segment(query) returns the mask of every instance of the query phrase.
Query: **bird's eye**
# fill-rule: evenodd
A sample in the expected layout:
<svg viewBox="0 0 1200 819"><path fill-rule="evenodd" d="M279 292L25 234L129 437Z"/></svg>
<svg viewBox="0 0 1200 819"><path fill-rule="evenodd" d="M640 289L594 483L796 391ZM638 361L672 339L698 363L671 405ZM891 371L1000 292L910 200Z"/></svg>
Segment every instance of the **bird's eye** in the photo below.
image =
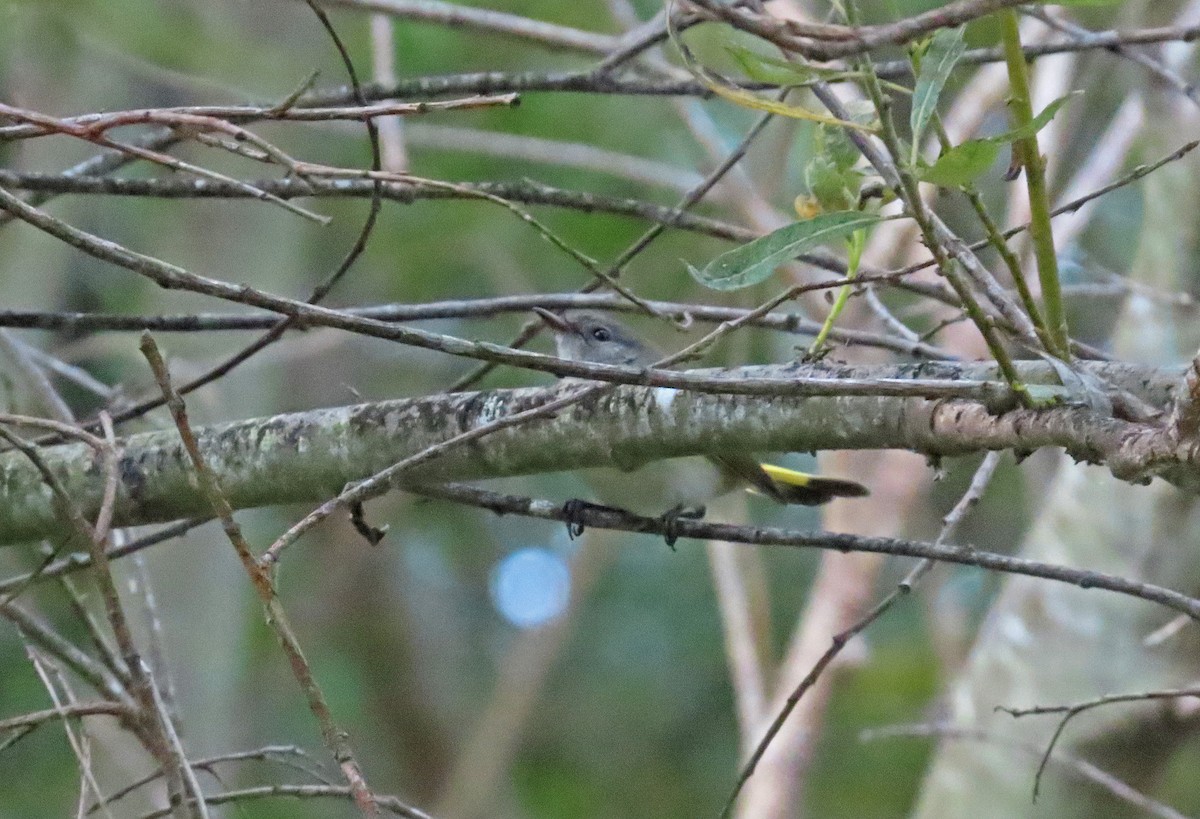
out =
<svg viewBox="0 0 1200 819"><path fill-rule="evenodd" d="M591 330L591 335L596 341L603 342L608 342L611 338L611 333L606 327L596 327Z"/></svg>

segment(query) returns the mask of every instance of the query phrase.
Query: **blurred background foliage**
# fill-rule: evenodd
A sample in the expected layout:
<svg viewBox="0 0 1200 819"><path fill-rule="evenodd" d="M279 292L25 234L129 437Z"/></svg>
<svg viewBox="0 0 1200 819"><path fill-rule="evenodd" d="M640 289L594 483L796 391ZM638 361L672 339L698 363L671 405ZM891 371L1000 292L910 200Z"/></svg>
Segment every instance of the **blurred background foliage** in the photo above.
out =
<svg viewBox="0 0 1200 819"><path fill-rule="evenodd" d="M372 523L391 526L385 544L371 549L341 520L326 525L288 554L280 585L315 670L352 737L372 787L431 807L494 696L498 678L523 632L498 613L490 591L499 560L521 548L538 547L569 560L581 548L558 525L492 516L397 494L369 504ZM703 550L688 542L672 551L655 538L587 533L601 540L605 558L594 583L575 598L562 654L554 659L516 746L509 776L489 815L552 818L713 816L732 783L738 758L737 733L716 603ZM311 12L299 1L0 0L0 99L56 115L167 105L280 100L317 69L319 89L345 84L342 65ZM430 114L407 120L412 173L454 181L524 180L672 205L709 165L665 98L530 92L516 109ZM220 529L210 524L146 553L187 747L197 756L276 743L303 746L328 770L316 729ZM368 208L366 201L326 199L314 205L334 222L321 228L276 207L239 201L58 197L47 208L72 224L200 273L301 299L330 272L351 244ZM860 730L936 717L943 677L919 600L903 602L872 630L832 702L806 795L806 816L881 817L905 815L915 798L933 742L921 739L860 740ZM509 212L482 201L420 201L386 204L368 251L327 301L353 305L575 290L590 276ZM188 399L195 424L443 390L473 366L465 360L327 330L294 334ZM191 294L164 291L17 224L2 228L0 298L5 308L172 314L238 309ZM561 70L587 67L592 60L500 37L421 23L395 24L400 76L487 71ZM658 162L678 181L675 188L643 184L615 175L444 148L431 127L469 128L593 145ZM77 794L77 765L60 730L48 725L0 755L0 816L66 816ZM1027 528L1044 463L1017 471L1010 459L959 539L996 551L1013 551ZM22 333L22 337L139 396L153 386L131 333ZM631 265L626 279L643 297L715 300L692 282L680 260L702 263L729 246L694 234L669 231ZM785 212L801 189L801 171L809 143L807 125L776 122L746 161L762 190ZM363 127L355 125L274 123L256 129L298 158L358 168L370 162ZM781 651L817 565L815 553L762 551L774 652ZM612 260L648 226L632 218L530 208L577 249L603 261ZM1114 271L1129 263L1140 217L1141 195L1132 187L1106 200L1078 251ZM0 716L47 707L46 697L14 629L0 629ZM197 374L250 338L245 333L160 334L177 379ZM91 155L91 147L63 136L0 145L0 161L11 170L55 172ZM511 0L489 6L597 32L619 32L606 4ZM927 539L964 489L978 460L946 462L944 477L906 523L906 535ZM939 593L952 597L968 636L996 591L996 580L973 570L948 569ZM1078 151L1127 88L1092 82L1068 114ZM752 342L725 346L717 361L782 361L805 339L755 335ZM228 815L294 817L351 815L344 803L264 800ZM510 314L483 321L442 321L428 326L455 335L505 342L528 317ZM252 543L263 546L307 509L273 508L239 514ZM501 483L520 493L564 499L588 494L576 475L546 475ZM369 64L367 15L333 8L330 16L364 72ZM731 148L755 116L725 103L686 101L706 110ZM146 761L125 739L99 733L130 754L97 757L101 781L124 781ZM750 499L752 520L799 529L818 524L814 513ZM192 145L178 155L224 172L254 178L257 166ZM277 764L251 763L222 769L225 786L294 775ZM1093 340L1102 338L1117 308L1090 305L1074 316ZM69 607L48 586L33 595L41 609L73 637ZM889 19L940 5L896 0L863 4L875 19ZM537 374L500 369L483 382L490 387L547 382ZM0 564L9 572L37 563L31 548L2 550ZM754 305L771 284L719 298L726 304ZM1200 794L1183 783L1174 805L1200 812ZM1087 56L1081 73L1112 70L1108 55ZM668 329L645 325L667 349L683 345ZM96 410L95 398L68 391L79 415ZM0 400L21 410L22 391L6 381ZM994 43L994 32L984 24L970 29L972 44ZM720 32L699 31L696 48L719 46ZM984 194L1001 203L998 167ZM729 217L729 208L705 204L698 211ZM899 565L884 575L885 588L905 571ZM642 20L659 8L637 2ZM125 431L164 422L158 415ZM125 174L159 175L143 165Z"/></svg>

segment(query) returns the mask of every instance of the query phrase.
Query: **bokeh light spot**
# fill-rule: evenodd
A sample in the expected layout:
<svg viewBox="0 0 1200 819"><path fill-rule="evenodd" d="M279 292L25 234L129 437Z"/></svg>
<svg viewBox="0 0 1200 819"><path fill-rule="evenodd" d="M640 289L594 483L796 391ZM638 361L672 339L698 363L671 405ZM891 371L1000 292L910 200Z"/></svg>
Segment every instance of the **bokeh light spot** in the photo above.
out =
<svg viewBox="0 0 1200 819"><path fill-rule="evenodd" d="M547 549L530 547L518 550L504 557L494 569L491 582L491 594L495 607L510 623L521 628L531 628L542 624L560 615L568 604L570 593L570 574L566 561L559 555Z"/></svg>

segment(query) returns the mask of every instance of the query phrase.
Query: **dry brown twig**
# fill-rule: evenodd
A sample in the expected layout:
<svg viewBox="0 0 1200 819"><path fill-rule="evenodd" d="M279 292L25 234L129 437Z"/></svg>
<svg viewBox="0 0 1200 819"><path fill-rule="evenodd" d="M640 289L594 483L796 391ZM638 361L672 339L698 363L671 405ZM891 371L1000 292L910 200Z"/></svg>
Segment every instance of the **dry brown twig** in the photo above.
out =
<svg viewBox="0 0 1200 819"><path fill-rule="evenodd" d="M367 783L349 741L348 735L335 721L326 699L301 649L284 610L278 599L271 573L259 565L233 516L233 510L223 494L218 477L207 464L191 427L183 400L174 389L165 363L151 335L143 333L141 348L162 391L199 481L200 487L211 505L268 615L266 619L280 642L295 676L319 725L323 739L347 780L353 800L364 817L371 817L379 815L377 800Z"/></svg>

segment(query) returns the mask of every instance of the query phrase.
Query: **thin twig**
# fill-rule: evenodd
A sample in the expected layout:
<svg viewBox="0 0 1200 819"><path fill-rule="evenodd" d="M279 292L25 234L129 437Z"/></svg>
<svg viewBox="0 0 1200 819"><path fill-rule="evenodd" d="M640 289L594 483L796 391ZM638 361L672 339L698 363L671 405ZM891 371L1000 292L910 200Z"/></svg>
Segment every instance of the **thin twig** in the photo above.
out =
<svg viewBox="0 0 1200 819"><path fill-rule="evenodd" d="M45 710L23 714L15 717L0 719L0 733L17 730L21 728L36 727L53 720L96 715L108 715L123 719L130 719L134 716L128 706L118 702L103 700L91 702L76 702Z"/></svg>
<svg viewBox="0 0 1200 819"><path fill-rule="evenodd" d="M684 519L664 521L662 517L646 517L607 507L587 507L564 512L562 504L551 501L508 495L461 484L446 484L437 486L405 487L405 491L486 509L501 515L512 514L562 522L574 521L585 526L661 536L673 528L681 538L700 540L720 540L751 545L822 549L913 557L1053 580L1085 588L1100 588L1158 603L1200 622L1200 600L1169 589L1119 576L951 545L936 546L932 543L887 537L872 537L831 532L812 532Z"/></svg>
<svg viewBox="0 0 1200 819"><path fill-rule="evenodd" d="M438 0L322 0L324 5L338 6L393 16L402 19L441 24L450 28L472 30L492 35L502 35L555 50L566 50L595 55L606 54L620 47L620 37L572 28L492 9L460 5Z"/></svg>
<svg viewBox="0 0 1200 819"><path fill-rule="evenodd" d="M0 582L0 593L10 592L14 588L88 569L92 564L91 556L84 552L77 552L51 562L39 570L15 576ZM113 545L106 552L110 561L134 554L159 543L181 536L196 527L208 522L211 518L194 518L176 522L164 527L158 531L121 545Z"/></svg>
<svg viewBox="0 0 1200 819"><path fill-rule="evenodd" d="M0 613L15 625L22 637L58 659L103 696L124 710L129 717L125 724L127 728L137 725L139 717L137 705L122 682L105 667L32 613L13 603L0 602Z"/></svg>
<svg viewBox="0 0 1200 819"><path fill-rule="evenodd" d="M277 296L249 287L207 278L79 230L30 206L0 187L0 207L18 214L21 218L96 257L109 261L141 274L167 288L189 290L253 306L265 308L315 324L352 329L370 335L454 355L519 366L563 376L573 376L618 383L647 384L701 389L705 381L685 373L569 361L484 342L472 341L354 316L339 311ZM1008 397L1008 390L995 384L957 385L913 381L902 384L855 384L837 380L827 386L838 394L922 394L928 397L972 397L990 402ZM710 386L718 392L763 389L720 378ZM819 391L825 387L811 383L791 382L789 391ZM796 293L825 288L823 284L798 287ZM767 389L780 389L789 386L781 383Z"/></svg>
<svg viewBox="0 0 1200 819"><path fill-rule="evenodd" d="M284 610L278 599L270 573L260 568L233 515L233 510L223 493L217 476L204 458L187 416L184 402L172 386L169 373L152 336L148 332L143 334L140 347L149 364L160 387L196 474L200 487L234 548L267 614L267 621L278 638L296 678L319 725L325 744L343 772L360 812L367 818L379 814L376 799L366 782L348 739L348 734L335 722L327 701L306 660Z"/></svg>
<svg viewBox="0 0 1200 819"><path fill-rule="evenodd" d="M1036 706L1028 708L1015 708L1003 706L996 706L995 711L1006 713L1015 718L1033 715L1056 714L1063 715L1046 747L1036 773L1033 788L1033 800L1038 798L1043 774L1048 764L1054 748L1067 726L1068 722L1078 715L1093 709L1118 703L1175 700L1187 697L1200 698L1200 688L1177 689L1139 692L1128 694L1106 695L1072 705L1052 706Z"/></svg>
<svg viewBox="0 0 1200 819"><path fill-rule="evenodd" d="M1052 760L1088 781L1096 784L1120 800L1161 819L1190 819L1185 815L1159 801L1155 800L1086 760L1060 752ZM929 725L901 725L867 730L860 734L862 741L867 742L896 737L932 737L942 739L974 741L1015 748L1033 757L1041 757L1042 751L1036 745L999 736L993 732L954 725L933 724Z"/></svg>
<svg viewBox="0 0 1200 819"><path fill-rule="evenodd" d="M191 763L194 768L212 772L216 765L221 763L251 760L258 761L270 761L279 758L282 764L300 771L323 785L333 785L311 766L302 766L287 760L286 756L294 756L304 759L310 758L305 750L295 746L267 746L246 751L226 753L192 760ZM104 799L110 804L161 778L162 771L156 771L125 785ZM97 809L99 805L93 805L88 811L88 815Z"/></svg>
<svg viewBox="0 0 1200 819"><path fill-rule="evenodd" d="M519 103L519 96L512 92L494 95L477 95L455 99L408 103L392 101L328 107L234 106L206 105L135 109L102 113L90 113L40 122L30 111L27 124L0 127L0 142L39 137L61 133L60 127L67 126L73 131L99 133L116 128L139 124L155 124L169 127L191 136L193 129L200 127L227 131L231 137L239 139L258 139L250 131L226 127L239 123L254 121L324 122L348 120L360 122L378 118L496 107L513 107Z"/></svg>
<svg viewBox="0 0 1200 819"><path fill-rule="evenodd" d="M200 332L261 329L273 326L279 319L273 313L202 313L182 315L125 315L55 311L28 311L0 310L0 327L29 328L76 332ZM509 313L529 313L534 306L549 310L600 309L631 312L638 308L621 297L602 293L540 293L435 302L383 304L363 307L343 307L346 314L394 322L407 322L451 318L487 317ZM876 347L917 358L956 361L956 356L934 345L922 343L917 335L895 335L835 327L830 332L830 339L852 346ZM716 323L733 320L745 315L749 309L687 302L652 301L648 302L661 315L680 321L686 318L699 322ZM821 325L797 312L774 312L749 321L750 326L788 333L812 335L819 331ZM1095 289L1097 296L1111 297L1123 295L1128 288L1115 284Z"/></svg>
<svg viewBox="0 0 1200 819"><path fill-rule="evenodd" d="M208 805L234 804L272 798L303 799L329 798L340 799L353 799L353 789L347 786L315 785L310 784L302 785L275 784L226 791L205 796ZM427 814L413 807L394 796L376 794L376 803L379 808L406 819L434 819ZM141 815L140 819L160 819L169 813L164 810L156 810Z"/></svg>
<svg viewBox="0 0 1200 819"><path fill-rule="evenodd" d="M38 650L30 646L27 650L27 654L39 678L54 704L54 711L59 715L67 740L78 763L82 781L97 797L101 797L101 790L95 776L91 761L91 755L89 750L90 742L85 736L79 737L68 719L67 707L76 703L63 701L53 680L47 662L40 656ZM112 819L112 815L106 804L102 803L106 816ZM80 792L80 806L85 796L85 791ZM61 675L57 675L61 683Z"/></svg>

